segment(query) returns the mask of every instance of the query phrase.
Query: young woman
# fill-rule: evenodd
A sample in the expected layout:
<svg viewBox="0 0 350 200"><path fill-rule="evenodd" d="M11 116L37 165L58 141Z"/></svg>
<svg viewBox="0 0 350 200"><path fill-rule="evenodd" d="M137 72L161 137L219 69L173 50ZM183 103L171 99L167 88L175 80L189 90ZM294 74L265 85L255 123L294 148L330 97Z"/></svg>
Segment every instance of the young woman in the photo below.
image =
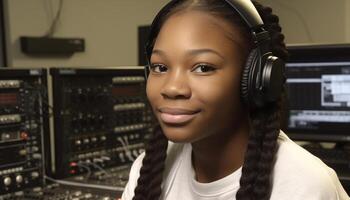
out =
<svg viewBox="0 0 350 200"><path fill-rule="evenodd" d="M349 198L342 187L334 171L325 165L320 160L301 148L280 131L279 112L282 96L280 91L283 85L283 64L280 60L286 60L287 54L277 16L273 14L271 8L246 0L173 0L161 10L153 24L148 48L150 71L147 83L147 95L159 125L155 130L146 152L137 158L132 167L129 180L122 197L123 200L155 200L159 199L178 200L206 200L210 199L227 200L231 199L244 200L293 200L344 200ZM274 63L271 86L268 81L262 88L255 88L247 85L261 80L250 76L251 65L257 63L263 65L268 54L257 55L269 48L275 57L271 57L266 62ZM259 19L252 20L254 12L258 13L265 25L257 29L268 31L266 35L254 32L255 22L259 23ZM270 99L252 95L251 89L271 91L265 87L276 90L275 94L269 94ZM234 9L230 3L234 1L240 5L247 5L248 9Z"/></svg>

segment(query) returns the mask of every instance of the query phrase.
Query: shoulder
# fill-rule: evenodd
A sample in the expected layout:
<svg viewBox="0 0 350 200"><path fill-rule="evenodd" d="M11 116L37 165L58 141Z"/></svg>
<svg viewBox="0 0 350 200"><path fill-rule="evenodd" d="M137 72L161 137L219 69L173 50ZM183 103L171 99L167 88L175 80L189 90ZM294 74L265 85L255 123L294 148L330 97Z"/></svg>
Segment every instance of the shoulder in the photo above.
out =
<svg viewBox="0 0 350 200"><path fill-rule="evenodd" d="M338 178L333 169L324 164L321 160L310 153L291 140L281 131L278 142L279 146L274 170L272 197L271 199L281 199L283 194L284 199L311 199L309 200L330 199L341 200L339 192L341 192L337 186L339 182Z"/></svg>
<svg viewBox="0 0 350 200"><path fill-rule="evenodd" d="M135 161L133 162L129 175L129 179L122 196L122 200L131 200L134 195L134 191L137 185L137 181L140 175L140 170L142 166L143 159L145 156L145 152L143 152L143 153L139 155ZM182 151L184 144L177 144L169 141L168 145L166 162L165 177L172 173L172 169L176 162L178 162L179 156L178 156Z"/></svg>
<svg viewBox="0 0 350 200"><path fill-rule="evenodd" d="M133 198L134 194L134 189L135 189L137 185L137 181L139 177L141 166L142 168L142 162L145 155L144 151L143 153L139 155L135 161L133 162L129 175L128 183L124 189L121 200L130 200Z"/></svg>
<svg viewBox="0 0 350 200"><path fill-rule="evenodd" d="M315 173L318 174L329 170L329 167L324 164L320 159L316 157L294 142L288 138L285 133L281 132L278 141L278 145L277 158L275 166L276 170L286 171L290 171L302 173L307 173L311 175Z"/></svg>

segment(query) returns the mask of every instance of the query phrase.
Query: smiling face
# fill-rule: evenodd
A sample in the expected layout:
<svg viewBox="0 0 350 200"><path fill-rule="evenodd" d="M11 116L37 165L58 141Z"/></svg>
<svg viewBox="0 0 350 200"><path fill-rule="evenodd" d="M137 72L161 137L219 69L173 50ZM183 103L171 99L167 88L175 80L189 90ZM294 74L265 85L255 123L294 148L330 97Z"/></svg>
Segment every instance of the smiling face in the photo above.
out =
<svg viewBox="0 0 350 200"><path fill-rule="evenodd" d="M169 140L176 142L195 142L210 136L216 136L220 134L234 134L238 130L242 120L246 118L243 111L243 107L240 98L240 80L242 67L247 52L241 31L233 26L228 22L219 18L201 11L190 10L176 13L170 16L163 25L156 39L151 57L151 70L147 84L147 96L164 133Z"/></svg>

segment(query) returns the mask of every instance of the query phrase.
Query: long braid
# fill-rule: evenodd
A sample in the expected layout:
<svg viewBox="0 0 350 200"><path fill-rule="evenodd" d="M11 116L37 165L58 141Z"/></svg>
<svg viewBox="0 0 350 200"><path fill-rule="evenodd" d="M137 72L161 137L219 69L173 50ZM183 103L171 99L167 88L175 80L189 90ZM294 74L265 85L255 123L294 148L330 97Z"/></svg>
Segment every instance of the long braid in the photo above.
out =
<svg viewBox="0 0 350 200"><path fill-rule="evenodd" d="M245 155L244 164L242 167L242 175L240 179L240 187L236 194L237 200L251 200L253 195L252 191L254 187L254 183L256 178L258 174L257 163L260 159L260 145L261 147L260 141L262 140L260 135L253 132L250 136L247 147L247 150Z"/></svg>
<svg viewBox="0 0 350 200"><path fill-rule="evenodd" d="M278 147L277 140L279 134L280 128L280 103L268 105L262 112L267 116L262 116L262 122L265 126L265 133L259 166L259 176L257 177L255 190L254 192L256 195L256 199L262 200L270 198L272 187L272 173L275 161L275 156ZM281 32L281 28L279 24L279 19L277 15L272 14L272 9L269 7L265 7L260 4L254 3L263 19L266 23L266 29L270 32L271 38L271 44L273 53L278 56L282 59L286 60L288 56L285 45L284 41L284 36Z"/></svg>
<svg viewBox="0 0 350 200"><path fill-rule="evenodd" d="M156 152L152 154L153 158L153 168L150 174L151 180L149 184L148 199L149 200L158 200L162 192L161 185L163 178L163 172L165 168L165 161L167 154L168 141L161 129L159 127L158 134L158 138L155 142L154 146L156 146L157 152Z"/></svg>
<svg viewBox="0 0 350 200"><path fill-rule="evenodd" d="M145 195L148 189L149 175L152 169L153 160L151 155L155 152L154 146L153 145L149 145L153 143L156 137L155 134L156 130L155 128L154 134L153 132L152 136L149 141L149 144L147 144L145 152L145 157L144 157L142 162L142 166L140 170L140 175L138 179L136 188L135 189L135 194L133 198L133 200L144 200L146 195Z"/></svg>
<svg viewBox="0 0 350 200"><path fill-rule="evenodd" d="M256 177L253 188L252 193L254 196L253 200L262 200L269 199L271 192L272 186L271 175L274 164L275 157L277 146L277 138L279 134L278 108L274 105L270 105L260 110L251 115L252 121L252 128L256 130L255 128L259 127L260 129L257 134L262 134L263 136L261 143L259 147L260 151L260 158L257 164L258 175Z"/></svg>
<svg viewBox="0 0 350 200"><path fill-rule="evenodd" d="M279 116L280 107L279 103L273 103L260 109L252 111L250 114L252 129L252 131L250 139L248 147L245 158L245 162L242 171L242 176L240 182L241 186L237 194L237 200L264 200L270 198L272 187L272 172L275 160L275 157L277 149L277 139L280 127ZM253 2L264 22L266 29L270 32L272 53L284 60L286 60L288 56L284 41L283 43L284 37L281 33L281 28L278 23L279 19L276 15L272 14L272 9L269 7L265 7L258 3L253 1ZM255 167L249 165L255 165L257 172L251 173L250 169ZM257 159L251 156L252 152L256 153L257 149L259 151L258 156L254 155ZM257 138L262 140L256 141ZM254 175L257 177L252 177Z"/></svg>
<svg viewBox="0 0 350 200"><path fill-rule="evenodd" d="M150 139L146 148L145 155L143 159L142 166L140 170L140 175L135 190L135 194L132 200L146 200L150 199L155 200L159 198L161 192L162 172L164 168L168 141L164 134L159 126L157 126L154 131Z"/></svg>

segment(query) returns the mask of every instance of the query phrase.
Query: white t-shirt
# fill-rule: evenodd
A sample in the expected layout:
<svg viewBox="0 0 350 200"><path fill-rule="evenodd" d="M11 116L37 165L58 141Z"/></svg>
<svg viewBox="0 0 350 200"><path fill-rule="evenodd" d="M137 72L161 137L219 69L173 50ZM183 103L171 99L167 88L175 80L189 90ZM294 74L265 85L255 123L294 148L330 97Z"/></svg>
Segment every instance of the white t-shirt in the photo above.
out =
<svg viewBox="0 0 350 200"><path fill-rule="evenodd" d="M271 200L348 200L350 199L343 188L334 170L325 165L322 161L305 150L291 140L281 131L278 141L279 146L277 154L277 158L273 172L273 184ZM219 180L209 183L200 183L195 180L195 173L193 169L191 161L192 149L191 144L179 144L169 143L166 164L166 168L164 172L164 179L162 185L162 192L161 199L172 200L234 200L239 187L239 182L241 175L241 168L229 175ZM141 154L134 163L131 169L129 181L123 193L122 200L131 200L134 195L134 190L136 186L144 154Z"/></svg>

